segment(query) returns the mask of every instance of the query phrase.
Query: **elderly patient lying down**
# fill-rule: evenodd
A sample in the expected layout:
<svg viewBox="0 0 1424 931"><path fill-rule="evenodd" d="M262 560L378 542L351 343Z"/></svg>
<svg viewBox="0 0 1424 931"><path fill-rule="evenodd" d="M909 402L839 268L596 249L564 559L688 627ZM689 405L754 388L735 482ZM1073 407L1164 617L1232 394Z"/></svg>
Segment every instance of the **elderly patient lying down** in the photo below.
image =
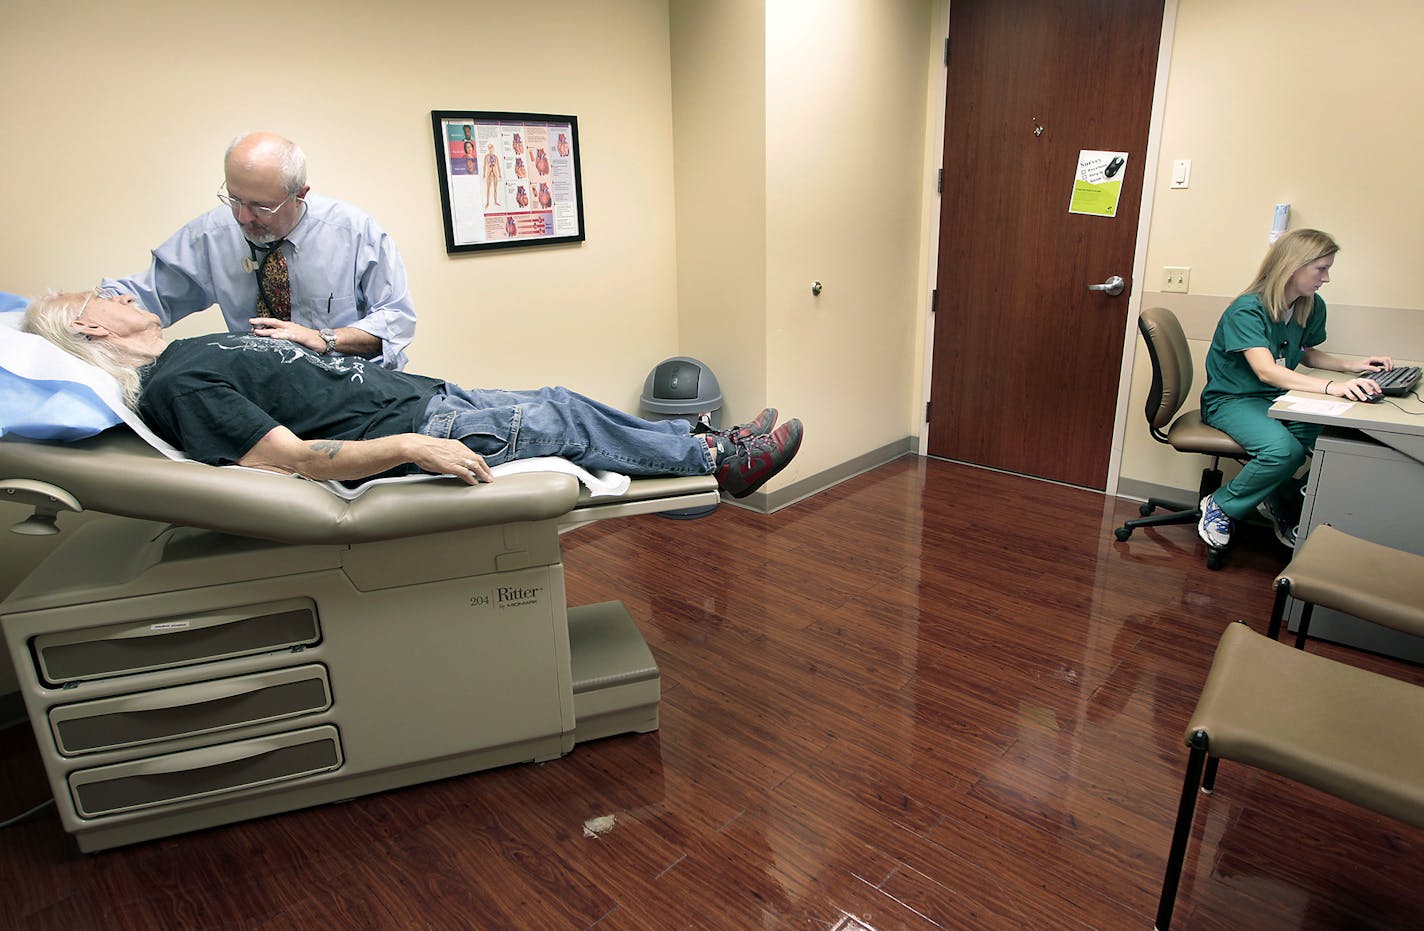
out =
<svg viewBox="0 0 1424 931"><path fill-rule="evenodd" d="M470 484L493 480L489 468L514 459L560 456L588 469L608 470L634 476L715 474L720 489L737 498L753 493L786 466L798 451L804 430L794 418L773 431L777 411L767 408L753 421L724 430L712 430L706 419L645 421L560 387L520 391L466 389L438 379L383 368L358 357L316 353L293 343L230 333L167 341L158 318L133 302L132 296L109 297L91 292L52 294L34 301L26 310L23 327L118 378L127 402L154 432L193 458L214 465L235 464L318 479L346 481L419 472L454 475Z"/></svg>

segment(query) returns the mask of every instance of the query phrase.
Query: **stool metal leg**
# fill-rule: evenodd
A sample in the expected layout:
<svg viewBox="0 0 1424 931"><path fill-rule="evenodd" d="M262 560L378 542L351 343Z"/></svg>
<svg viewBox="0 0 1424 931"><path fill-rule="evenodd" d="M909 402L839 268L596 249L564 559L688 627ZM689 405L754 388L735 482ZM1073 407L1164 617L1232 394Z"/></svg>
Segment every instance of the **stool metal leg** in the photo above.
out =
<svg viewBox="0 0 1424 931"><path fill-rule="evenodd" d="M1203 770L1208 756L1207 747L1207 735L1203 730L1192 735L1191 748L1166 869L1155 925L1156 931L1168 931L1174 907L1187 847L1193 824L1197 792L1202 783Z"/></svg>
<svg viewBox="0 0 1424 931"><path fill-rule="evenodd" d="M1294 647L1299 650L1304 650L1314 606L1311 602L1304 602L1302 605L1302 610Z"/></svg>
<svg viewBox="0 0 1424 931"><path fill-rule="evenodd" d="M1278 640L1283 621L1286 608L1290 593L1290 580L1286 578L1280 580L1276 588L1275 597L1267 633L1268 637L1273 640Z"/></svg>

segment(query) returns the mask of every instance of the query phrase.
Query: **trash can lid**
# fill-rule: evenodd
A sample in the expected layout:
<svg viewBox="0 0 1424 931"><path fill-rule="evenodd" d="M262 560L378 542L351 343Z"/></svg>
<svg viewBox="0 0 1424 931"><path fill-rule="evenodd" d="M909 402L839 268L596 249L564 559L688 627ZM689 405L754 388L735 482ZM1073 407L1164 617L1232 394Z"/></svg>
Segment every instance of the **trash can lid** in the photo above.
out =
<svg viewBox="0 0 1424 931"><path fill-rule="evenodd" d="M722 396L719 384L714 373L698 360L688 357L672 357L656 365L646 378L642 400L645 409L662 413L681 413L715 409L721 406Z"/></svg>

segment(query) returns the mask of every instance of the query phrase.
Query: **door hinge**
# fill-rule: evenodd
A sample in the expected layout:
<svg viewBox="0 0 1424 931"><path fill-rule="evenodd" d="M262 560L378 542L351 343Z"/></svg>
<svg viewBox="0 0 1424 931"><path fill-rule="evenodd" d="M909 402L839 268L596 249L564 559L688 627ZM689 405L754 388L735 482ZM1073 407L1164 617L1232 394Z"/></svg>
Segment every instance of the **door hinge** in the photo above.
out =
<svg viewBox="0 0 1424 931"><path fill-rule="evenodd" d="M944 44L944 64L948 66L950 59L950 37L947 35Z"/></svg>
<svg viewBox="0 0 1424 931"><path fill-rule="evenodd" d="M937 193L943 194L943 168L939 168L937 175Z"/></svg>
<svg viewBox="0 0 1424 931"><path fill-rule="evenodd" d="M930 418L932 401L927 401L925 407L925 421L926 423L930 422Z"/></svg>
<svg viewBox="0 0 1424 931"><path fill-rule="evenodd" d="M933 314L937 312L938 289L932 289L930 312Z"/></svg>

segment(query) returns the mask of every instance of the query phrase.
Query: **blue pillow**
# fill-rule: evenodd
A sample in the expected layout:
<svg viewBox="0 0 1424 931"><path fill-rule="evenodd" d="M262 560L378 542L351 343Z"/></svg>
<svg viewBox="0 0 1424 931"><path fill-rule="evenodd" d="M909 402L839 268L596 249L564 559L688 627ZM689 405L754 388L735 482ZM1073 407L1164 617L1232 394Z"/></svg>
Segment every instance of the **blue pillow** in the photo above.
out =
<svg viewBox="0 0 1424 931"><path fill-rule="evenodd" d="M70 441L94 435L123 421L114 405L119 404L117 386L108 376L74 358L42 338L19 330L22 315L19 311L30 302L16 295L0 292L0 436L10 433L34 439ZM110 397L106 400L101 391L108 391Z"/></svg>
<svg viewBox="0 0 1424 931"><path fill-rule="evenodd" d="M73 441L94 435L120 422L119 416L89 388L78 383L62 381L36 381L18 376L0 366L0 437L8 433L39 440Z"/></svg>

